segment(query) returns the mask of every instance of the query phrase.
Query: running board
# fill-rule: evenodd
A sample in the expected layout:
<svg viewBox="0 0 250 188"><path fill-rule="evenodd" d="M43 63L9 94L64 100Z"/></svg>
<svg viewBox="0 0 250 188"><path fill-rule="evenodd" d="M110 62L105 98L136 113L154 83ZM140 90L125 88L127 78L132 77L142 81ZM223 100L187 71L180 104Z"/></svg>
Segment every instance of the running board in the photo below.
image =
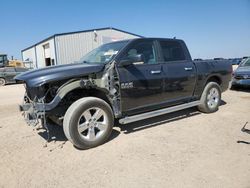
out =
<svg viewBox="0 0 250 188"><path fill-rule="evenodd" d="M141 114L130 116L128 116L119 120L119 123L122 124L127 124L132 122L136 122L137 121L142 120L153 117L158 116L169 113L185 109L196 106L202 103L199 101L195 101L193 102L187 103L179 105L166 108L158 110L148 112Z"/></svg>

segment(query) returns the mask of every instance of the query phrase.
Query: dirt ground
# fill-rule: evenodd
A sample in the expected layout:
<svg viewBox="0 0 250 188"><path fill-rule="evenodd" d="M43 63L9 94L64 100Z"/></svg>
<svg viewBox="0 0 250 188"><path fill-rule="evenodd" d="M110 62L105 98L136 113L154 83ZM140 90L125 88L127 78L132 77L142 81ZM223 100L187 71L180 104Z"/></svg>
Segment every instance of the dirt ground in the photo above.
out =
<svg viewBox="0 0 250 188"><path fill-rule="evenodd" d="M46 135L44 130L27 126L17 108L17 104L21 102L24 90L22 85L10 85L0 88L0 187L110 187L191 187L220 187L245 188L250 187L250 131L242 132L241 130L245 123L249 122L245 129L250 129L250 91L233 91L229 90L223 93L223 101L218 112L211 114L201 114L194 108L135 123L114 128L112 138L105 144L96 148L87 150L77 150L66 140L61 127L50 126L52 140L45 148Z"/></svg>

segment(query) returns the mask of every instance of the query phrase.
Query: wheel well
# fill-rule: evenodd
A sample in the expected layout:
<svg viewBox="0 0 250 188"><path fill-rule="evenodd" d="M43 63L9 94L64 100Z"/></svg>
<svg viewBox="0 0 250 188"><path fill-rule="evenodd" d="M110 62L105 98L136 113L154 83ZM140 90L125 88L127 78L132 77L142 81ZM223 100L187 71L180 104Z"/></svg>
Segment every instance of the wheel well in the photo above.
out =
<svg viewBox="0 0 250 188"><path fill-rule="evenodd" d="M90 97L88 96L95 97L102 99L110 105L110 102L107 97L104 91L103 91L96 89L88 89L78 88L76 89L75 89L69 92L69 93L63 98L68 99L70 95L73 96L74 96L74 98L72 102L74 102L79 99L85 97Z"/></svg>
<svg viewBox="0 0 250 188"><path fill-rule="evenodd" d="M96 97L101 99L108 103L112 109L113 109L111 104L104 91L103 91L96 89L90 89L76 88L65 95L57 106L57 107L52 110L51 111L50 113L56 116L64 116L65 113L71 104L72 104L79 99L84 98L82 97L87 97L91 96L92 97Z"/></svg>
<svg viewBox="0 0 250 188"><path fill-rule="evenodd" d="M206 84L210 82L215 82L219 84L220 86L222 82L221 79L217 76L211 76L210 79L209 77L206 83Z"/></svg>

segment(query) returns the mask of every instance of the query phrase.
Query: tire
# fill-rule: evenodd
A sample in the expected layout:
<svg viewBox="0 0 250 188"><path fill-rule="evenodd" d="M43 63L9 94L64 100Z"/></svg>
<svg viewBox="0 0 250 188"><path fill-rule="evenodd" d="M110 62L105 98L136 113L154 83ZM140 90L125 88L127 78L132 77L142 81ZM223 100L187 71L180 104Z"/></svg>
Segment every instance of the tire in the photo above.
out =
<svg viewBox="0 0 250 188"><path fill-rule="evenodd" d="M0 78L0 86L5 86L6 82L4 78Z"/></svg>
<svg viewBox="0 0 250 188"><path fill-rule="evenodd" d="M201 103L198 107L199 111L206 113L212 113L218 110L221 100L221 89L219 85L215 82L209 82L205 87L201 96L201 100L200 98Z"/></svg>
<svg viewBox="0 0 250 188"><path fill-rule="evenodd" d="M80 149L87 149L95 147L100 145L106 142L109 137L110 137L114 123L114 116L111 107L103 100L98 98L92 97L85 97L74 102L68 109L65 114L63 124L63 128L65 135L69 141L71 141L73 145Z"/></svg>

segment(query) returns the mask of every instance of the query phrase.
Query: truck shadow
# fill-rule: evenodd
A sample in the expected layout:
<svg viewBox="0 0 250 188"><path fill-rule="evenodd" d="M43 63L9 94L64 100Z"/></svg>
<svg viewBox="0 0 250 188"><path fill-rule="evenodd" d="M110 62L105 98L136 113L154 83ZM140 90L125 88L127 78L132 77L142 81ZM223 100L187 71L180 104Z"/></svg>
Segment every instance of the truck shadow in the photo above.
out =
<svg viewBox="0 0 250 188"><path fill-rule="evenodd" d="M122 132L125 134L129 134L138 131L150 128L168 123L175 121L176 121L201 114L194 106L193 108L191 108L175 112L155 117L124 125L119 124L116 120L114 127L119 127L120 131L113 129L112 133L108 141L108 142L112 140L118 136ZM67 141L67 139L63 131L63 130L62 126L59 126L54 124L50 122L50 123L47 124L49 132L49 136L47 131L43 128L39 128L37 129L38 133L41 137L49 142L59 141L60 142ZM222 100L221 102L221 106L225 105L227 103L226 102Z"/></svg>
<svg viewBox="0 0 250 188"><path fill-rule="evenodd" d="M128 134L146 129L161 125L175 121L177 121L183 119L201 114L202 113L196 110L198 109L194 108L189 108L191 109L187 109L176 112L171 113L159 116L152 118L147 119L132 123L124 125L119 125L119 126L121 130L124 134Z"/></svg>
<svg viewBox="0 0 250 188"><path fill-rule="evenodd" d="M47 131L47 130L43 128L39 128L37 129L38 133L38 135L42 137L43 139L48 141L49 143L51 142L60 141L58 142L63 142L68 140L65 135L63 129L63 127L52 123L48 123L50 124L47 124L48 129L49 133L49 135ZM120 133L118 130L113 129L112 133L108 141L110 141L117 137Z"/></svg>
<svg viewBox="0 0 250 188"><path fill-rule="evenodd" d="M183 110L159 116L143 120L125 125L118 125L123 133L125 134L129 134L134 132L150 128L168 123L175 121L177 121L183 119L201 114L201 112L196 109L198 108L194 107L192 108L190 108ZM221 102L220 106L227 104L224 100L221 100Z"/></svg>
<svg viewBox="0 0 250 188"><path fill-rule="evenodd" d="M48 129L48 132L46 129L42 128L37 129L38 131L38 135L41 136L41 137L49 142L54 141L67 141L67 139L63 131L63 128L60 126L56 125L52 123L48 123L47 125Z"/></svg>

